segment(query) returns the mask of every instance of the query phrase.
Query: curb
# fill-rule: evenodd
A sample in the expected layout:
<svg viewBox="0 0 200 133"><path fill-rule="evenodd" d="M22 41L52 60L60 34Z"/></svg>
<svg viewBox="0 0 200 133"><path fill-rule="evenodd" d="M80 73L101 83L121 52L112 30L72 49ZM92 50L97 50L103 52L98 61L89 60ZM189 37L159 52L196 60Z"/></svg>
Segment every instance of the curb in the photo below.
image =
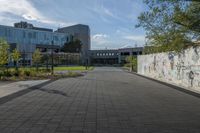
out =
<svg viewBox="0 0 200 133"><path fill-rule="evenodd" d="M162 84L177 90L188 94L196 97L200 98L200 91L197 91L193 89L191 89L184 87L169 83L159 80L156 79L151 77L148 77L144 75L139 74L135 72L131 72L124 69L123 68L124 71L129 73L134 74L141 77L145 78L158 83Z"/></svg>
<svg viewBox="0 0 200 133"><path fill-rule="evenodd" d="M57 80L58 79L53 79L48 81L47 81L43 83L36 85L20 91L14 93L3 97L1 98L0 99L0 105L1 105L16 98L26 94L32 91L39 89L44 86L53 82Z"/></svg>

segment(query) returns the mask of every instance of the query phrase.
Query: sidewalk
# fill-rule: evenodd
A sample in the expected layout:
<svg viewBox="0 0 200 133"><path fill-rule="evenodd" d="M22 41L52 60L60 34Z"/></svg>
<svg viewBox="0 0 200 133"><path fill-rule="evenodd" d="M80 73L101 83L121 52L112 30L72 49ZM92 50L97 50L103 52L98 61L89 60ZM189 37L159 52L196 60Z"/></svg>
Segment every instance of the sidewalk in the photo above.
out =
<svg viewBox="0 0 200 133"><path fill-rule="evenodd" d="M14 82L0 81L0 98L10 95L15 93L26 89L40 84L45 82L49 81L49 79L47 80L38 80L22 81Z"/></svg>
<svg viewBox="0 0 200 133"><path fill-rule="evenodd" d="M182 86L174 83L164 81L164 80L155 79L155 78L140 74L135 72L131 72L127 69L126 68L122 68L123 70L129 73L131 73L147 79L149 79L156 82L166 85L175 89L189 94L200 98L200 90L194 88Z"/></svg>

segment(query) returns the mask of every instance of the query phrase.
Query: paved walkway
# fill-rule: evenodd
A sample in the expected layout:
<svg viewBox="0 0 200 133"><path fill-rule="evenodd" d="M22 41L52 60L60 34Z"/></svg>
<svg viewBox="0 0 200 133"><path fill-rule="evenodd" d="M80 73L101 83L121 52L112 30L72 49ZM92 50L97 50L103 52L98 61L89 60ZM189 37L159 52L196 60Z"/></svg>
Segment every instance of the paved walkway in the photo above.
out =
<svg viewBox="0 0 200 133"><path fill-rule="evenodd" d="M3 133L7 132L22 133L74 133L200 133L200 99L191 95L181 92L169 87L135 75L128 73L116 68L109 68L103 67L101 68L97 68L83 77L75 78L70 78L58 80L47 85L15 98L5 103L0 105L0 132Z"/></svg>
<svg viewBox="0 0 200 133"><path fill-rule="evenodd" d="M28 81L20 81L16 82L2 81L0 83L0 98L13 94L20 91L24 90L33 86L35 86L39 84L41 84L50 80L30 80Z"/></svg>

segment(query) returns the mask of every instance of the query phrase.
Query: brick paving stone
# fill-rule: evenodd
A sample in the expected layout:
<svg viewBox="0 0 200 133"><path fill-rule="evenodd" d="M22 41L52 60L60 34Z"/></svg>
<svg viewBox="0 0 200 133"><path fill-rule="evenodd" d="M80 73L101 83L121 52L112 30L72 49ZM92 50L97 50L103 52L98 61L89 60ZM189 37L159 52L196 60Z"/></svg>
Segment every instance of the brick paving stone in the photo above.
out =
<svg viewBox="0 0 200 133"><path fill-rule="evenodd" d="M0 133L134 133L200 133L200 99L191 95L182 92L159 83L125 72L119 68L105 67L97 67L94 71L88 72L86 76L77 78L71 78L61 79L17 97L4 103L0 104Z"/></svg>

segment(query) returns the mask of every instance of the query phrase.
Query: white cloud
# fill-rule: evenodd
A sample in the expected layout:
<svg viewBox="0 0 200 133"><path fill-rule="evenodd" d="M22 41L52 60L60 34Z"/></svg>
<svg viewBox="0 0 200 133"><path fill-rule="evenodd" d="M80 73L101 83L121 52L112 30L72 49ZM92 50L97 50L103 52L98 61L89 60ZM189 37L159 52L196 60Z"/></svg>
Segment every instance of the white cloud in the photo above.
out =
<svg viewBox="0 0 200 133"><path fill-rule="evenodd" d="M73 24L74 23L66 23L64 22L51 19L48 18L42 15L42 13L37 10L28 0L1 0L0 3L0 15L2 16L6 14L11 14L18 17L24 18L26 20L49 24L56 25L60 24L61 25L65 25L65 26ZM5 21L5 17L0 17L0 22L1 22ZM13 19L8 15L7 18L9 19Z"/></svg>
<svg viewBox="0 0 200 133"><path fill-rule="evenodd" d="M115 17L113 13L109 10L105 8L104 7L104 12L108 15L112 17Z"/></svg>
<svg viewBox="0 0 200 133"><path fill-rule="evenodd" d="M108 38L108 35L106 34L96 34L92 36L92 40L93 38L95 40Z"/></svg>
<svg viewBox="0 0 200 133"><path fill-rule="evenodd" d="M91 38L92 44L97 45L104 45L109 43L109 39L108 41L109 36L106 34L96 34L91 37L92 39Z"/></svg>

